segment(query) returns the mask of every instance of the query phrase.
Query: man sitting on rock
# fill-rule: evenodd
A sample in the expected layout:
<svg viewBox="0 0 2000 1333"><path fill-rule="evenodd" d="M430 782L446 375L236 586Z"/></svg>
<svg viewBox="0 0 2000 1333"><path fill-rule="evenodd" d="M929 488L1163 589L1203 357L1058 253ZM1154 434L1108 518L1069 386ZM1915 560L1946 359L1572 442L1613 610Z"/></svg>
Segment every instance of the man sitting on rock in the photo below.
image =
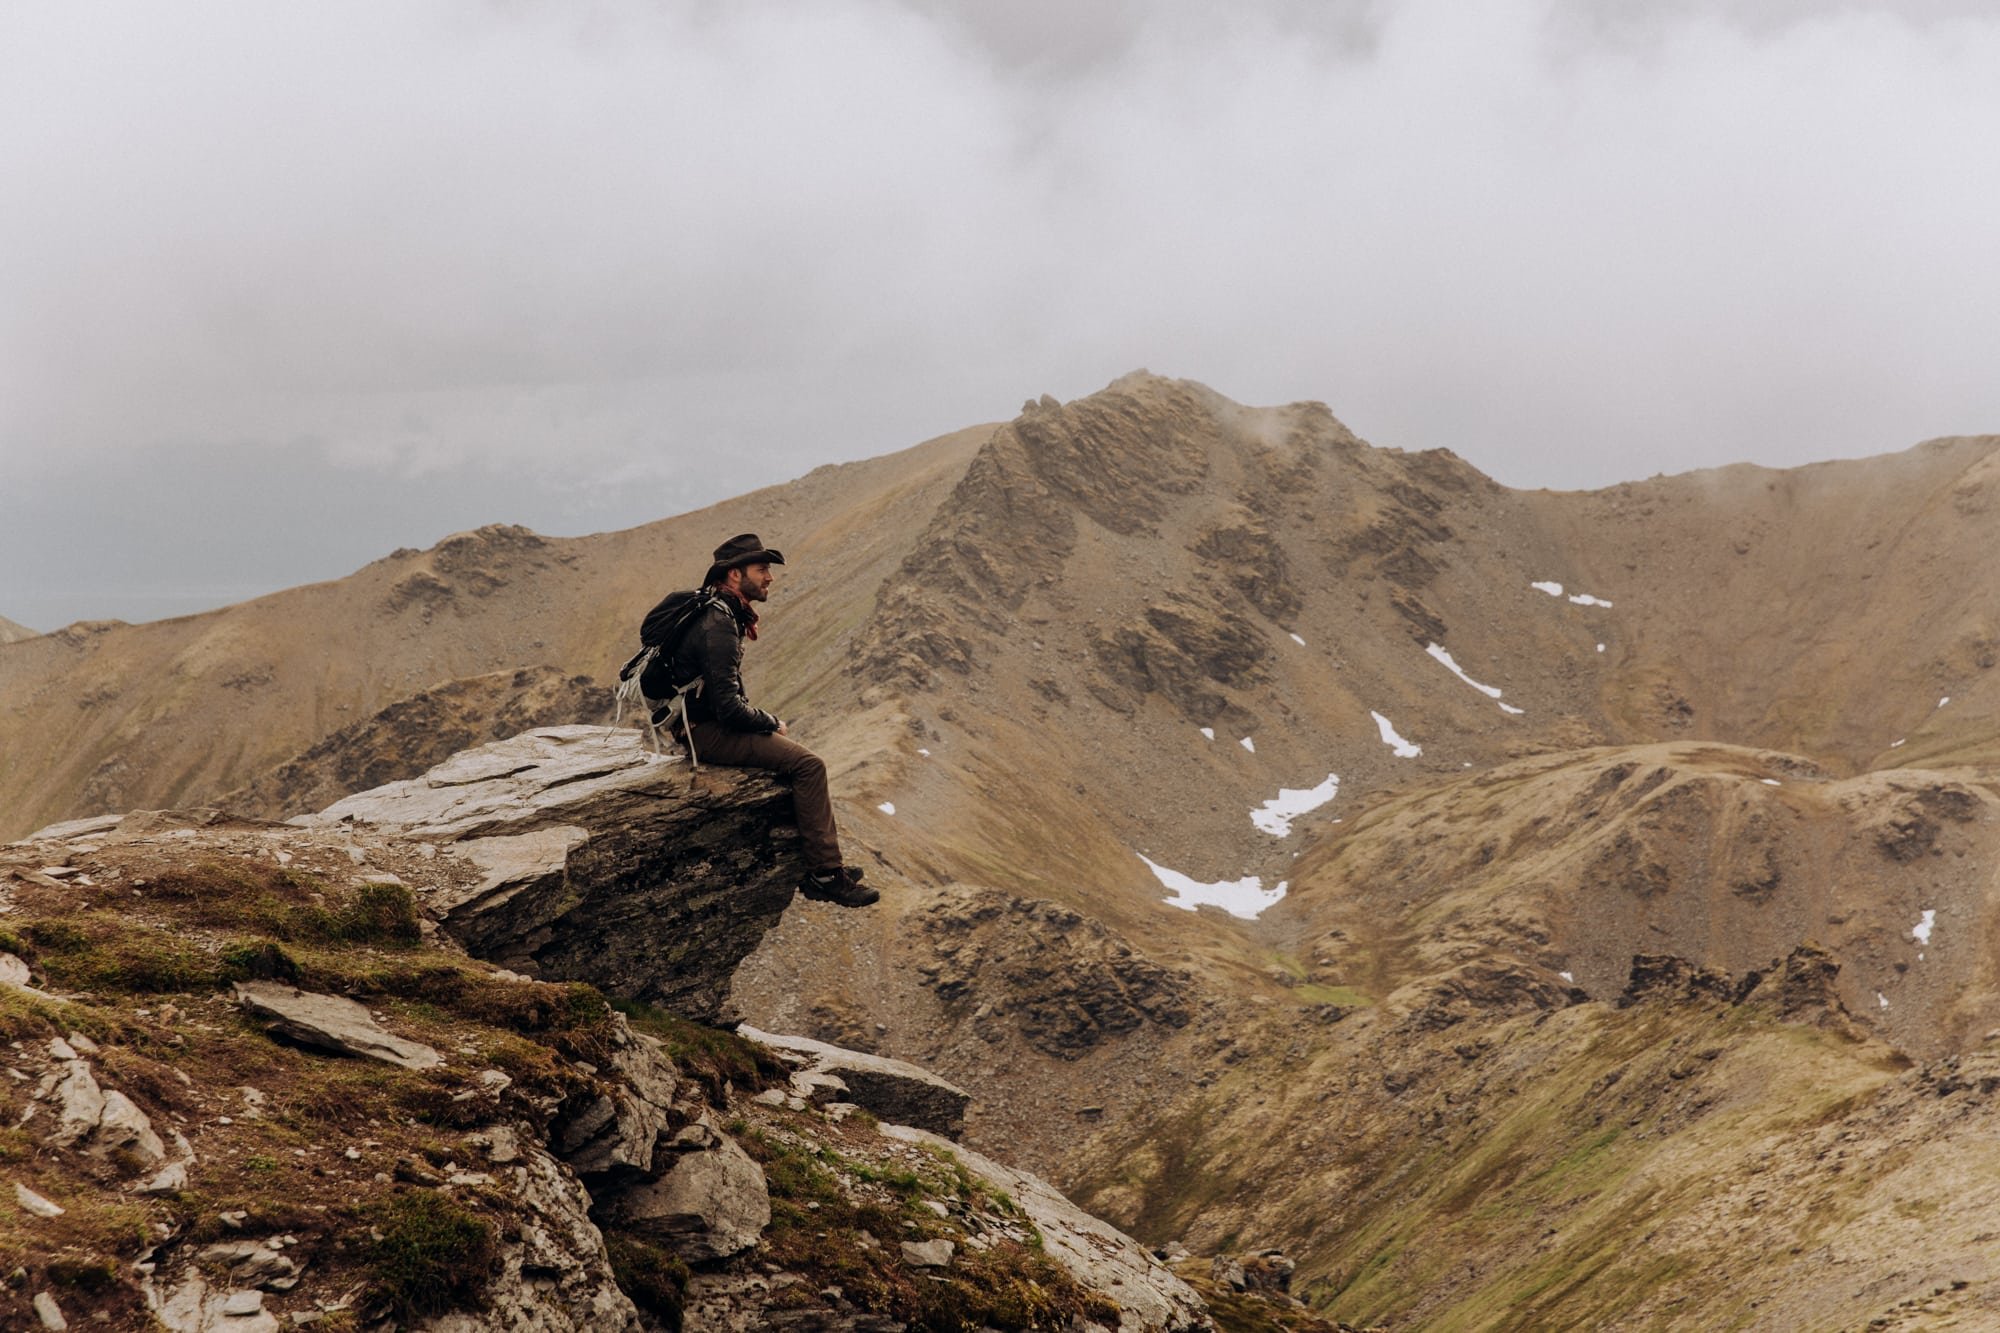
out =
<svg viewBox="0 0 2000 1333"><path fill-rule="evenodd" d="M765 769L792 781L796 820L810 871L799 887L805 897L851 907L865 906L880 899L877 890L861 885L862 869L842 864L824 760L788 736L785 722L748 702L740 677L744 639L756 639L759 616L753 604L766 601L773 580L772 566L785 563L781 552L766 548L755 534L739 534L716 549L703 588L720 594L718 603L701 612L681 641L672 663L676 681L701 676L703 688L687 697L686 707L693 748L702 759L725 765Z"/></svg>

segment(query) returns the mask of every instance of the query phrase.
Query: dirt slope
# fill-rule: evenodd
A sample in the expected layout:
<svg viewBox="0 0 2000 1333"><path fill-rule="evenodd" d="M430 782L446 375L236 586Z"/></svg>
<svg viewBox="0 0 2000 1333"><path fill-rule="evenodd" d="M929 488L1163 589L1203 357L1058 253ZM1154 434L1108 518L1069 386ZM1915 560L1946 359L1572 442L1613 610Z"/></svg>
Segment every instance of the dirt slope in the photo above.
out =
<svg viewBox="0 0 2000 1333"><path fill-rule="evenodd" d="M0 645L37 637L40 632L33 630L0 616Z"/></svg>

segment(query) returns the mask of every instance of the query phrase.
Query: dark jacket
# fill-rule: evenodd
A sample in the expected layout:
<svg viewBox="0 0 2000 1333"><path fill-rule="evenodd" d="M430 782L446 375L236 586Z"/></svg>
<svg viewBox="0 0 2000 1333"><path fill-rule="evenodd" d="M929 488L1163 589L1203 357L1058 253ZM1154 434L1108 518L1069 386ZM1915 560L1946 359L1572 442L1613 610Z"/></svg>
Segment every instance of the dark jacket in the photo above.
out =
<svg viewBox="0 0 2000 1333"><path fill-rule="evenodd" d="M703 611L684 637L673 657L673 677L678 681L700 676L705 681L700 693L688 696L687 713L691 722L715 722L737 732L774 733L780 722L774 715L749 704L741 680L744 624L725 599Z"/></svg>

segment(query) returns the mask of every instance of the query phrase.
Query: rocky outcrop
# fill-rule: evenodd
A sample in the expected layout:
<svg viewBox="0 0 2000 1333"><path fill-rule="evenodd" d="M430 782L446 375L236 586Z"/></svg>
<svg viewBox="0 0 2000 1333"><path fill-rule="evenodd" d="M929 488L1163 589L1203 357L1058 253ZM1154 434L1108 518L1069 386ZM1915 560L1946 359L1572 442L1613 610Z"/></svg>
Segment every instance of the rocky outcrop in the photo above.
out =
<svg viewBox="0 0 2000 1333"><path fill-rule="evenodd" d="M550 666L533 666L450 681L399 700L369 718L332 733L295 758L215 801L224 808L256 816L280 819L321 808L345 796L418 775L460 751L540 727L599 721L609 717L612 704L610 691L586 676L567 675Z"/></svg>
<svg viewBox="0 0 2000 1333"><path fill-rule="evenodd" d="M1014 898L997 890L959 889L943 896L917 919L935 957L918 968L921 977L949 1006L967 1004L976 990L982 998L1006 997L986 1019L1013 1024L1029 1044L1051 1055L1073 1060L1100 1043L1132 1032L1148 1023L1178 1029L1193 1017L1193 984L1189 975L1159 966L1102 924L1050 901Z"/></svg>
<svg viewBox="0 0 2000 1333"><path fill-rule="evenodd" d="M803 1037L773 1035L746 1025L737 1028L739 1034L778 1053L799 1069L793 1080L802 1094L814 1087L837 1090L840 1099L859 1106L884 1120L915 1126L954 1140L962 1134L970 1094L924 1069L906 1062L851 1050Z"/></svg>
<svg viewBox="0 0 2000 1333"><path fill-rule="evenodd" d="M1121 1333L1138 1333L1142 1330L1196 1330L1210 1327L1205 1307L1193 1291L1132 1238L1079 1208L1038 1177L1005 1166L978 1153L911 1127L884 1125L881 1132L892 1139L949 1150L965 1169L1012 1200L1040 1237L1044 1251L1085 1288L1114 1294L1119 1308L1118 1327Z"/></svg>
<svg viewBox="0 0 2000 1333"><path fill-rule="evenodd" d="M446 848L467 868L461 884L422 896L443 929L473 954L540 978L585 980L617 995L652 1002L698 1019L713 1020L722 1013L731 975L788 906L801 871L789 792L762 773L708 768L696 777L679 757L653 754L632 729L572 726L543 728L459 754L420 777L359 794L295 822L310 828L361 826Z"/></svg>

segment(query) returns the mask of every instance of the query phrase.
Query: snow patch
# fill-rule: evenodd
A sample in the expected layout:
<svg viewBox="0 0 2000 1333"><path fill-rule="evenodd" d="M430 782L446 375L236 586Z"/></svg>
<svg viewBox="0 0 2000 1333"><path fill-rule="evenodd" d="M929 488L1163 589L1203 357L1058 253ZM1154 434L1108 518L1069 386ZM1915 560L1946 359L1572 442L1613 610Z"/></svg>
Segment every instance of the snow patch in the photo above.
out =
<svg viewBox="0 0 2000 1333"><path fill-rule="evenodd" d="M1890 747L1891 749L1898 748L1906 744L1906 738L1904 739L1899 739L1891 743Z"/></svg>
<svg viewBox="0 0 2000 1333"><path fill-rule="evenodd" d="M1589 594L1578 594L1570 596L1568 600L1573 604L1589 607L1611 608L1615 604L1608 600L1602 599Z"/></svg>
<svg viewBox="0 0 2000 1333"><path fill-rule="evenodd" d="M1423 650L1444 664L1444 669L1489 699L1500 699L1500 691L1491 685L1482 685L1467 675L1459 664L1453 660L1451 654L1433 642L1426 642ZM1510 709L1510 713L1520 713L1520 709ZM1499 706L1506 710L1506 705Z"/></svg>
<svg viewBox="0 0 2000 1333"><path fill-rule="evenodd" d="M1186 875L1155 863L1142 854L1138 854L1162 885L1175 895L1164 900L1167 905L1192 912L1202 905L1216 906L1238 918L1253 919L1285 896L1289 884L1281 880L1272 890L1263 889L1260 877L1252 875L1238 880L1203 884Z"/></svg>
<svg viewBox="0 0 2000 1333"><path fill-rule="evenodd" d="M1552 581L1532 582L1529 587L1543 592L1553 597L1561 597L1564 592L1564 587L1561 583Z"/></svg>
<svg viewBox="0 0 2000 1333"><path fill-rule="evenodd" d="M1408 741L1398 734L1390 720L1378 712L1371 711L1371 715L1378 727L1381 739L1385 745L1389 745L1397 756L1403 758L1419 757L1422 753L1422 747Z"/></svg>
<svg viewBox="0 0 2000 1333"><path fill-rule="evenodd" d="M896 809L893 803L885 801L878 805L877 809L885 815L894 816L896 813Z"/></svg>
<svg viewBox="0 0 2000 1333"><path fill-rule="evenodd" d="M1250 812L1251 823L1276 838L1290 835L1292 821L1331 802L1338 795L1339 775L1330 772L1325 780L1310 790L1281 788L1276 797L1266 801L1256 810Z"/></svg>
<svg viewBox="0 0 2000 1333"><path fill-rule="evenodd" d="M1888 999L1878 990L1875 994L1879 1007L1885 1010L1890 1007Z"/></svg>
<svg viewBox="0 0 2000 1333"><path fill-rule="evenodd" d="M931 753L927 748L922 748L920 747L917 752L920 756L929 757Z"/></svg>
<svg viewBox="0 0 2000 1333"><path fill-rule="evenodd" d="M1571 972L1567 971L1562 971L1557 974L1566 982L1574 985L1574 978Z"/></svg>
<svg viewBox="0 0 2000 1333"><path fill-rule="evenodd" d="M1780 780L1768 778L1760 779L1760 782L1766 785L1778 786L1781 785Z"/></svg>
<svg viewBox="0 0 2000 1333"><path fill-rule="evenodd" d="M1306 642L1298 633L1293 632L1288 635L1294 642L1300 646L1306 646Z"/></svg>
<svg viewBox="0 0 2000 1333"><path fill-rule="evenodd" d="M1927 947L1930 943L1937 912L1933 909L1924 909L1922 913L1920 922L1912 928L1911 935L1918 943Z"/></svg>
<svg viewBox="0 0 2000 1333"><path fill-rule="evenodd" d="M1606 645L1602 643L1598 643L1596 646L1596 652L1603 653L1606 651Z"/></svg>
<svg viewBox="0 0 2000 1333"><path fill-rule="evenodd" d="M1209 727L1203 727L1199 729L1201 735L1207 740L1212 742L1215 738L1215 733L1213 728Z"/></svg>
<svg viewBox="0 0 2000 1333"><path fill-rule="evenodd" d="M1254 754L1256 750L1253 739L1247 736L1240 739L1239 744L1247 751Z"/></svg>
<svg viewBox="0 0 2000 1333"><path fill-rule="evenodd" d="M1521 708L1501 702L1498 706L1505 713L1518 716L1524 714L1525 710Z"/></svg>

